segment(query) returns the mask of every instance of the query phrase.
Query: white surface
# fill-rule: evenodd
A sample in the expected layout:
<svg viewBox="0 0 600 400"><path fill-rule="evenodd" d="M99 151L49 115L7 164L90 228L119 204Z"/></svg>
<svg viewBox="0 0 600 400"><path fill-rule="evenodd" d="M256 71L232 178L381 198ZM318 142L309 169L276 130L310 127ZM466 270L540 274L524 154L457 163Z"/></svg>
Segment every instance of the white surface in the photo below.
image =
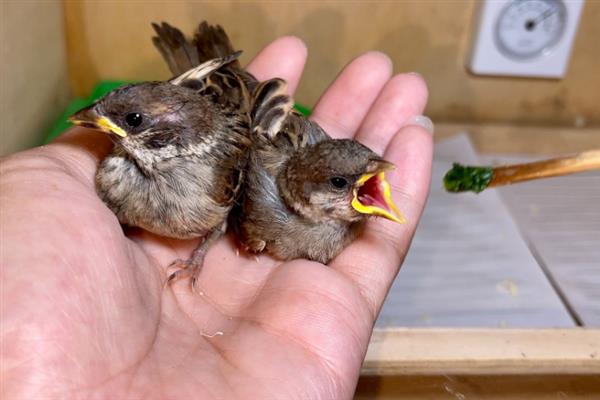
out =
<svg viewBox="0 0 600 400"><path fill-rule="evenodd" d="M568 303L581 322L588 327L600 327L600 170L574 175L535 181L505 187L499 190L525 237L549 272ZM518 160L502 158L507 162L514 162ZM521 159L517 161L528 161Z"/></svg>
<svg viewBox="0 0 600 400"><path fill-rule="evenodd" d="M480 5L476 30L473 34L473 43L468 64L469 69L475 74L551 78L560 78L565 76L584 1L582 0L484 0ZM544 15L545 11L550 10L553 6L557 10L563 8L551 3L562 2L566 11L563 19L558 14ZM540 20L535 28L529 31L525 27L526 21L532 18ZM528 57L538 49L544 49L537 55Z"/></svg>
<svg viewBox="0 0 600 400"><path fill-rule="evenodd" d="M571 327L575 324L527 247L510 215L496 192L491 190L478 194L448 194L442 187L442 178L453 162L477 163L475 153L466 135L461 135L436 144L431 192L423 217L405 262L391 290L377 322L379 328L395 326L498 327Z"/></svg>

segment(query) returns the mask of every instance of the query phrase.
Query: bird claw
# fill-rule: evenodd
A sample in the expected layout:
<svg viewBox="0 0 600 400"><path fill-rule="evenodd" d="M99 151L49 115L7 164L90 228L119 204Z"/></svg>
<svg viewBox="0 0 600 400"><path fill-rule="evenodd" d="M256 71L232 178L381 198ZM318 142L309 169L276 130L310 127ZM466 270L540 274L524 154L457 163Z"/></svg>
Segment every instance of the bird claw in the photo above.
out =
<svg viewBox="0 0 600 400"><path fill-rule="evenodd" d="M168 279L167 277L166 285L170 285L176 281L185 278L190 278L190 284L192 291L197 292L197 283L199 275L201 270L202 262L198 263L193 260L184 260L178 259L171 264L167 270ZM176 270L170 273L168 271L174 269Z"/></svg>
<svg viewBox="0 0 600 400"><path fill-rule="evenodd" d="M203 295L202 291L197 291L197 283L204 261L207 252L212 243L213 243L224 234L226 227L226 223L223 223L219 228L212 231L209 236L203 238L201 243L193 252L191 258L184 260L179 259L173 262L167 269L167 271L175 269L175 271L171 273L167 273L168 276L166 284L168 285L177 280L189 277L192 291L198 294Z"/></svg>

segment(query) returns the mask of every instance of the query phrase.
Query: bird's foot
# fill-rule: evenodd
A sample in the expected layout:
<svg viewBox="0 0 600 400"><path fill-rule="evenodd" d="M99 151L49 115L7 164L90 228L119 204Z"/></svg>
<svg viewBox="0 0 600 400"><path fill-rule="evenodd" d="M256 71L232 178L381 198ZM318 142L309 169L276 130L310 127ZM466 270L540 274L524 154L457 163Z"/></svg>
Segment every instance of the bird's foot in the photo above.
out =
<svg viewBox="0 0 600 400"><path fill-rule="evenodd" d="M187 260L176 260L168 267L167 272L168 278L165 285L169 285L175 281L184 278L190 278L190 284L193 291L201 295L203 294L202 292L197 290L197 281L203 266L204 260L207 253L212 244L222 236L226 230L226 221L214 230L206 237L202 241L193 252L191 258ZM169 269L174 272L169 273Z"/></svg>
<svg viewBox="0 0 600 400"><path fill-rule="evenodd" d="M202 268L204 257L193 257L187 260L183 260L179 259L175 261L168 267L167 272L168 277L166 284L169 285L180 279L190 278L190 284L193 291L197 292L197 281Z"/></svg>

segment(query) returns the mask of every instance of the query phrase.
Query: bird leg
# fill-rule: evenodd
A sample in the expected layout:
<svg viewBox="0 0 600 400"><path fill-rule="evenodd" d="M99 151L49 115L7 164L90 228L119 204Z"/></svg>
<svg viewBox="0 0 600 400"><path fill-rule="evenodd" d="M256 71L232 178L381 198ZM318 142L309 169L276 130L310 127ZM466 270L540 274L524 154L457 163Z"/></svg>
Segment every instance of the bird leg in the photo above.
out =
<svg viewBox="0 0 600 400"><path fill-rule="evenodd" d="M177 269L169 275L167 280L167 284L170 284L179 279L190 277L190 283L193 291L195 288L197 280L202 268L205 257L209 249L226 231L227 223L225 222L210 232L203 240L193 252L191 257L187 260L183 260L179 259L173 262L169 267L169 269Z"/></svg>

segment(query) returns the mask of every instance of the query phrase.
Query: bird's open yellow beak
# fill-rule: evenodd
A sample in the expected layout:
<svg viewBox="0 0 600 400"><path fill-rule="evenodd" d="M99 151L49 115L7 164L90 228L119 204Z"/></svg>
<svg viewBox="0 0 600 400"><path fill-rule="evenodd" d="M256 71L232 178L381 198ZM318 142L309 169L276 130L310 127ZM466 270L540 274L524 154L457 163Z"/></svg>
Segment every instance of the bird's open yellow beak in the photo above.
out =
<svg viewBox="0 0 600 400"><path fill-rule="evenodd" d="M113 122L108 118L97 114L92 106L82 109L67 119L73 124L99 130L106 133L111 133L123 138L127 137L127 132Z"/></svg>
<svg viewBox="0 0 600 400"><path fill-rule="evenodd" d="M405 223L406 219L398 209L393 201L391 194L391 187L389 183L385 178L385 171L380 171L373 173L368 173L361 176L354 185L352 207L360 213L383 217L401 224Z"/></svg>

